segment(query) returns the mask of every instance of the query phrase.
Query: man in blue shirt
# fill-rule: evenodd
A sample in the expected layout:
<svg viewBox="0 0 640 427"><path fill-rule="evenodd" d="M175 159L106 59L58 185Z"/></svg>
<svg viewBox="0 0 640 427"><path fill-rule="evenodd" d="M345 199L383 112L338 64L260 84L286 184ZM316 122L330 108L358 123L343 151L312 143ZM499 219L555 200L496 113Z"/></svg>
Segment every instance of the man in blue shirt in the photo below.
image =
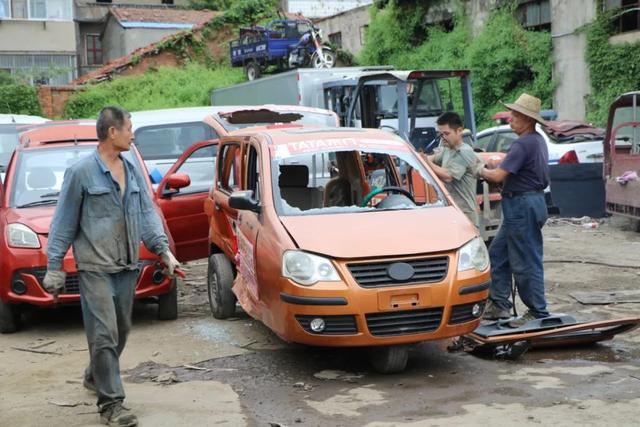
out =
<svg viewBox="0 0 640 427"><path fill-rule="evenodd" d="M85 372L84 386L97 393L102 424L114 426L137 426L137 418L121 405L125 396L119 370L119 357L124 348L131 325L131 315L139 269L139 242L143 241L147 248L161 257L171 276L179 264L169 249L169 242L148 191L147 183L136 167L120 154L130 149L133 139L129 113L118 107L106 107L100 112L97 124L98 146L94 154L82 159L66 171L58 203L49 234L47 248L48 264L43 286L56 298L66 281L66 274L62 269L62 261L71 244L78 272L83 321L90 351L90 363Z"/></svg>
<svg viewBox="0 0 640 427"><path fill-rule="evenodd" d="M506 157L499 167L493 170L481 169L478 176L494 183L503 183L502 200L503 223L489 249L492 281L489 301L484 315L485 319L493 320L510 317L512 280L514 278L519 295L528 308L526 314L508 323L513 327L520 327L530 320L549 316L544 289L543 248L542 228L547 220L547 210L543 190L549 185L548 152L544 138L535 131L536 122L545 123L540 114L541 100L527 94L522 94L514 104L504 104L511 111L512 119L509 125L519 137L512 145Z"/></svg>

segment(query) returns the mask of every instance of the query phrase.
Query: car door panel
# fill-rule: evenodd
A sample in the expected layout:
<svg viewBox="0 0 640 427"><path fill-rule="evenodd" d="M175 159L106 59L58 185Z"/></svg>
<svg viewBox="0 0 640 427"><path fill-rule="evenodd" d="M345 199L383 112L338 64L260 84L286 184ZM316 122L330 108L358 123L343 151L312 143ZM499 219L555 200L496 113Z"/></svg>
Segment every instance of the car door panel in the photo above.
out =
<svg viewBox="0 0 640 427"><path fill-rule="evenodd" d="M156 198L166 220L167 224L176 246L176 257L182 262L208 257L209 252L208 237L208 219L204 209L204 202L212 184L215 168L215 150L217 146L217 140L211 140L197 143L189 147L163 178L156 191ZM168 182L171 176L177 173L185 173L189 176L191 181L190 185L177 191L168 188Z"/></svg>

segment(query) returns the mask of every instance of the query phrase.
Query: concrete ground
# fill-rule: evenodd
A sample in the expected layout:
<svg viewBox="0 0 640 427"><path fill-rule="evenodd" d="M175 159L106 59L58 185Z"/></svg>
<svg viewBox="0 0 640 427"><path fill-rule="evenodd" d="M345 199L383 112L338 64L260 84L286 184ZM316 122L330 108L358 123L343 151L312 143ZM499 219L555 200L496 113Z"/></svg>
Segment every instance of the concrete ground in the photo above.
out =
<svg viewBox="0 0 640 427"><path fill-rule="evenodd" d="M156 321L154 305L138 305L134 311L134 327L121 361L128 405L139 416L141 426L402 426L553 425L562 426L637 425L640 405L640 331L634 331L595 346L528 352L515 361L503 361L445 350L450 341L424 343L413 347L406 372L388 376L372 373L363 350L312 348L283 342L259 323L240 312L234 320L218 321L210 317L206 293L206 262L197 262L187 265L188 275L180 289L180 320L167 322ZM79 307L28 312L22 332L0 336L0 426L82 426L98 424L94 396L82 388L82 373L88 358ZM545 261L547 290L551 311L574 314L580 321L640 315L640 303L582 305L569 295L574 291L638 291L640 276L640 233L624 229L624 223L607 221L596 229L588 229L559 219L545 227Z"/></svg>

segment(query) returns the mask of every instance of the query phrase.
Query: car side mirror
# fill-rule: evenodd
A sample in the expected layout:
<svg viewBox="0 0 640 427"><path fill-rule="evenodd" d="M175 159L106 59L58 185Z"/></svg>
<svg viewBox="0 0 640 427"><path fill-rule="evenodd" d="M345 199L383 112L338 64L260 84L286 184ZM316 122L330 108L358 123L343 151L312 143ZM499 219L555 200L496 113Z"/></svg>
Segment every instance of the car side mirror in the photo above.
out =
<svg viewBox="0 0 640 427"><path fill-rule="evenodd" d="M168 177L167 182L169 189L176 190L187 187L191 184L190 176L186 174L173 174Z"/></svg>
<svg viewBox="0 0 640 427"><path fill-rule="evenodd" d="M229 199L229 206L234 209L241 210L246 210L254 212L259 213L261 209L258 202L252 199L253 191L249 190L245 191L238 191L232 193Z"/></svg>

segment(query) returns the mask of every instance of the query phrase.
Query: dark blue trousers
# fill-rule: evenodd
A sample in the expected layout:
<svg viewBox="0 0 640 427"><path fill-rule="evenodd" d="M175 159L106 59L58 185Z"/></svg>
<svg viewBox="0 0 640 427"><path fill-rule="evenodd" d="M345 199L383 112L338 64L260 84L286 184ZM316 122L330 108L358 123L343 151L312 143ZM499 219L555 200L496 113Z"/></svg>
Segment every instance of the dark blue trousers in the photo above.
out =
<svg viewBox="0 0 640 427"><path fill-rule="evenodd" d="M131 317L138 274L138 270L126 270L116 273L110 273L79 271L79 278L81 303L85 332L87 337L90 356L90 363L85 372L85 377L93 382L97 390L98 399L97 403L101 411L114 403L123 401L125 396L120 375L119 358L125 346L131 326Z"/></svg>
<svg viewBox="0 0 640 427"><path fill-rule="evenodd" d="M515 279L516 287L521 299L535 317L539 318L548 316L547 306L544 287L543 248L542 228L547 220L547 209L543 192L527 192L510 198L504 197L502 201L503 222L489 249L491 268L492 284L490 290L490 298L498 307L509 310L513 307L510 300L512 289L512 280Z"/></svg>

